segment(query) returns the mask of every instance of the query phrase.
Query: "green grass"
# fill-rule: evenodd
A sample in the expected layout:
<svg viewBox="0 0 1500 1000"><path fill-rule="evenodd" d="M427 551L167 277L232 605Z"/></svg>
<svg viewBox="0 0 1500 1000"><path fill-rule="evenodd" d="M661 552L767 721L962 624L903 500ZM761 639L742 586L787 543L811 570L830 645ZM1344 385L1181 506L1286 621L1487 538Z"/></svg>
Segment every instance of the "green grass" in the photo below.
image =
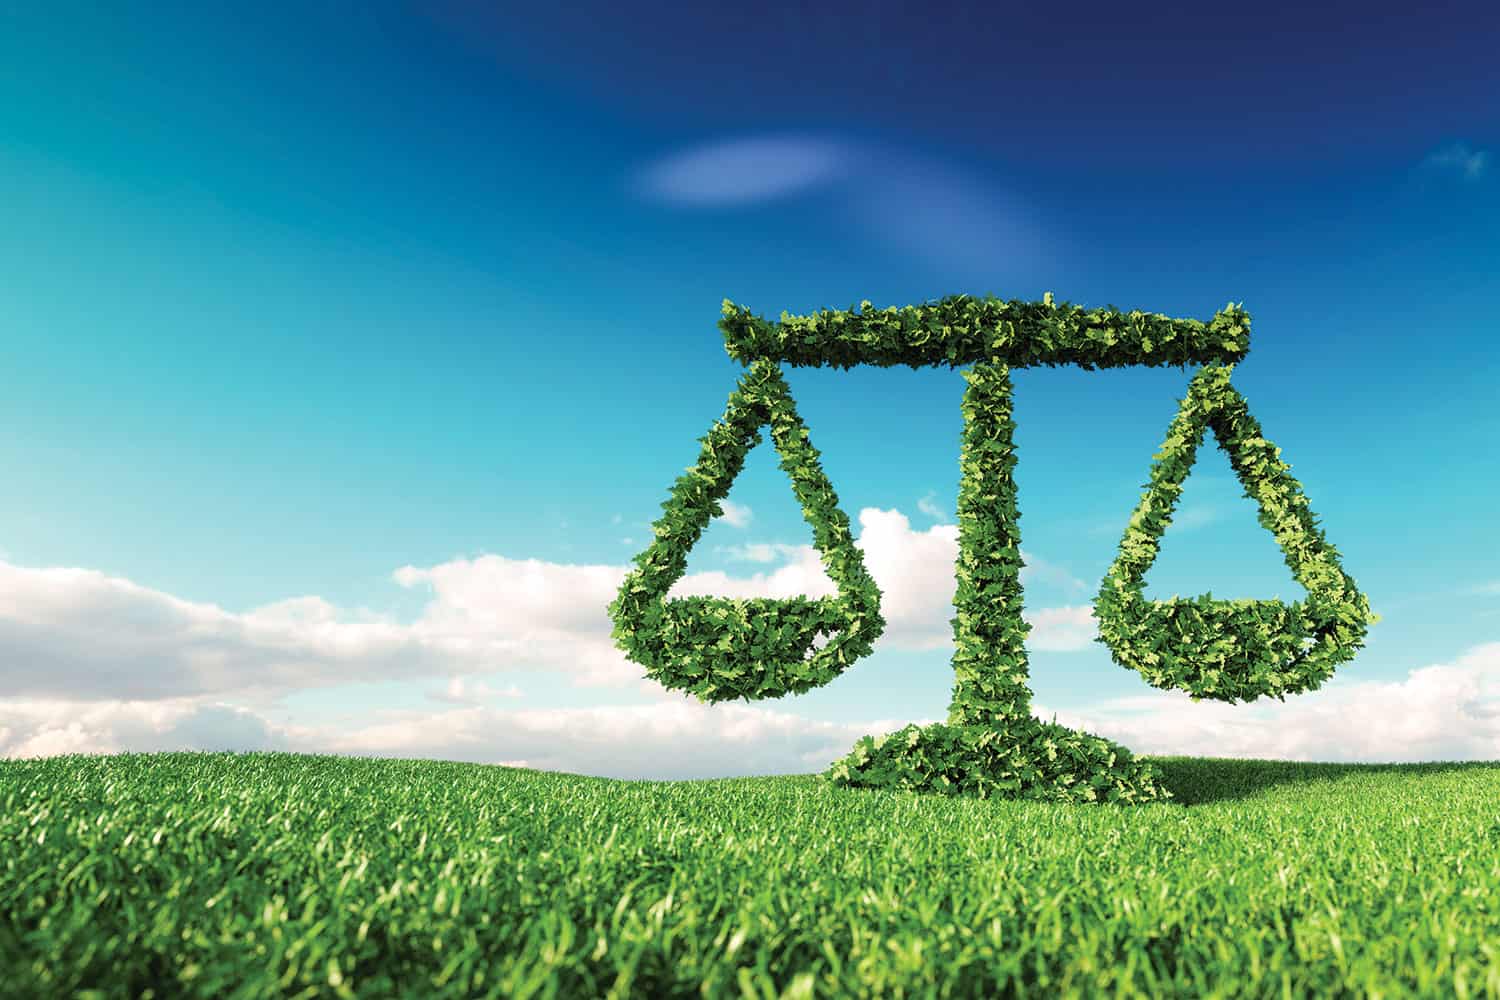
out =
<svg viewBox="0 0 1500 1000"><path fill-rule="evenodd" d="M634 782L446 762L264 754L164 753L0 761L0 994L8 998L86 996L900 997L1019 996L1500 997L1500 764L1322 765L1216 759L1152 758L1176 798L1139 807L964 799L889 790L826 788L815 775L680 782Z"/></svg>

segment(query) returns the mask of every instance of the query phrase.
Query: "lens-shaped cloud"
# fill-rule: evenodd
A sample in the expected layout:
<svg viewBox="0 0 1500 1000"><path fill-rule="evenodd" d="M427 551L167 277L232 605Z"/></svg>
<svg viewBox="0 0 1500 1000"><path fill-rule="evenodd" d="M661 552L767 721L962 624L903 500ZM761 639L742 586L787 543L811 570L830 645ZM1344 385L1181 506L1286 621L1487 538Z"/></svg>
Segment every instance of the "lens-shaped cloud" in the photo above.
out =
<svg viewBox="0 0 1500 1000"><path fill-rule="evenodd" d="M642 169L633 179L633 188L639 195L656 200L691 205L738 205L778 198L808 189L838 176L846 168L849 157L841 143L821 138L788 136L746 138L718 142L670 155Z"/></svg>
<svg viewBox="0 0 1500 1000"><path fill-rule="evenodd" d="M870 245L905 260L913 260L977 293L992 292L999 285L1043 280L1057 272L1056 239L1046 223L1018 197L1008 195L996 181L977 169L966 169L941 156L917 153L896 145L835 137L777 135L721 140L671 154L640 169L631 180L632 193L647 200L700 209L761 203L819 188L827 189L842 226L819 237L863 250Z"/></svg>
<svg viewBox="0 0 1500 1000"><path fill-rule="evenodd" d="M860 159L871 167L852 177L842 204L849 225L894 253L910 256L974 293L1004 292L1000 286L1046 280L1057 273L1056 241L1041 218L1026 202L977 170L967 169L935 156L919 155L897 148L873 148Z"/></svg>
<svg viewBox="0 0 1500 1000"><path fill-rule="evenodd" d="M1422 162L1428 169L1455 170L1468 179L1476 179L1483 175L1488 165L1490 154L1483 150L1471 150L1465 142L1457 142L1432 153Z"/></svg>

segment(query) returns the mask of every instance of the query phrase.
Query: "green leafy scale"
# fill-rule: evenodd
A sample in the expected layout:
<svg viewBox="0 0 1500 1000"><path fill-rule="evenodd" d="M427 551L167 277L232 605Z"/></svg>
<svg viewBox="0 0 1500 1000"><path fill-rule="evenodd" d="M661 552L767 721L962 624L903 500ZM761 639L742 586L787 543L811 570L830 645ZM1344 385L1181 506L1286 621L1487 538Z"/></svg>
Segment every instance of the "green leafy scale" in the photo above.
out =
<svg viewBox="0 0 1500 1000"><path fill-rule="evenodd" d="M1366 622L1378 621L1318 530L1299 488L1229 382L1230 366L1248 351L1250 316L1232 304L1208 322L1055 304L1049 292L1041 304L957 296L922 306L860 312L832 310L770 324L725 300L720 325L729 355L750 365L722 418L704 439L699 462L677 481L648 548L610 606L618 646L660 682L709 702L777 697L823 685L869 651L884 626L877 587L864 568L845 518L795 409L777 364L972 365L965 377L954 626L954 690L947 723L907 727L879 739L866 736L821 776L831 785L1074 802L1141 803L1171 798L1152 767L1109 739L1037 720L1031 713L1021 594L1010 367L1079 363L1082 367L1203 363L1153 468L1151 487L1134 514L1095 604L1101 637L1117 661L1159 686L1226 701L1312 690L1361 645ZM1294 606L1272 601L1143 600L1143 580L1206 427L1212 427L1309 597ZM664 598L686 567L686 553L702 534L767 422L839 598L807 599ZM818 635L833 636L823 650L811 651Z"/></svg>
<svg viewBox="0 0 1500 1000"><path fill-rule="evenodd" d="M1154 687L1187 691L1194 697L1230 702L1314 691L1362 646L1367 624L1379 621L1317 526L1299 486L1229 380L1233 366L1207 366L1195 376L1157 455L1149 485L1121 540L1119 556L1106 575L1095 603L1100 640L1110 648L1115 663L1137 672ZM1307 600L1293 604L1267 600L1212 600L1212 595L1161 602L1144 600L1144 576L1156 557L1160 540L1207 427L1212 429L1246 491L1259 504L1258 523L1273 533L1295 578L1309 591Z"/></svg>
<svg viewBox="0 0 1500 1000"><path fill-rule="evenodd" d="M705 703L778 697L824 685L871 651L886 622L879 612L879 591L854 544L849 521L823 471L777 364L758 360L743 376L722 417L704 438L699 462L678 479L654 529L655 540L635 562L639 568L628 575L610 608L616 645L664 686L690 692ZM810 525L826 571L839 589L839 598L739 599L700 597L666 599L668 590L686 571L686 555L716 514L751 449L761 442L759 427L770 424L774 445ZM812 649L818 635L831 636L822 649Z"/></svg>

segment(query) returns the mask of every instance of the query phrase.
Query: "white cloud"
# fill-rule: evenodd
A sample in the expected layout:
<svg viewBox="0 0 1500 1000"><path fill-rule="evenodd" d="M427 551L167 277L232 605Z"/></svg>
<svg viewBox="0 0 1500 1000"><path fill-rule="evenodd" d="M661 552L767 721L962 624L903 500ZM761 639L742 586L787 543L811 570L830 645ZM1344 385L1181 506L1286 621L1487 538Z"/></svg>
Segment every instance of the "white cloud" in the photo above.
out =
<svg viewBox="0 0 1500 1000"><path fill-rule="evenodd" d="M936 520L940 523L946 523L948 519L948 514L934 503L935 492L930 492L918 501L918 509L924 514Z"/></svg>
<svg viewBox="0 0 1500 1000"><path fill-rule="evenodd" d="M428 691L426 696L434 700L466 705L498 698L522 698L522 693L518 686L512 685L503 689L493 687L484 682L464 677L452 677L446 687Z"/></svg>
<svg viewBox="0 0 1500 1000"><path fill-rule="evenodd" d="M636 780L676 780L822 771L862 737L942 720L930 718L886 719L844 724L810 720L775 709L775 703L703 705L687 696L658 690L655 704L567 709L500 709L488 706L387 712L351 733L297 725L276 726L235 707L177 699L160 702L112 702L81 706L67 701L0 701L0 756L19 757L128 751L276 749L304 753L459 760ZM1119 741L1137 753L1342 762L1412 762L1430 760L1500 760L1500 642L1472 648L1454 662L1422 667L1400 682L1334 680L1321 691L1279 702L1239 706L1192 701L1184 694L1159 692L1109 700L1081 711L1053 711L1038 702L1035 715Z"/></svg>
<svg viewBox="0 0 1500 1000"><path fill-rule="evenodd" d="M1500 760L1500 642L1470 649L1455 662L1416 669L1402 682L1334 680L1320 691L1286 700L1234 706L1207 701L1194 704L1186 694L1161 692L1110 700L1080 712L1052 712L1038 703L1036 715L1119 741L1139 753L1318 761ZM666 693L656 706L500 713L490 709L447 714L441 723L418 713L392 719L349 736L333 751L441 757L453 748L432 734L453 732L466 760L523 747L534 767L599 775L659 779L746 774L801 773L822 769L845 752L860 735L890 732L910 722L926 725L939 720L929 718L836 724L808 720L767 707L732 704L705 706L677 693ZM628 758L611 756L603 749L616 743L632 749ZM551 756L537 754L535 747L551 748Z"/></svg>
<svg viewBox="0 0 1500 1000"><path fill-rule="evenodd" d="M1435 152L1424 159L1423 166L1439 169L1455 169L1468 179L1476 179L1482 175L1488 166L1490 155L1487 151L1471 151L1465 142L1457 142Z"/></svg>
<svg viewBox="0 0 1500 1000"><path fill-rule="evenodd" d="M809 773L823 769L846 752L861 735L894 731L912 721L928 723L940 720L879 720L873 723L842 724L814 721L770 708L732 703L706 707L690 697L671 693L652 705L567 709L500 711L488 708L458 709L436 714L411 712L317 744L332 753L486 761L525 759L532 768L637 780L680 780L763 774ZM298 730L288 737L297 742L312 739L312 734Z"/></svg>
<svg viewBox="0 0 1500 1000"><path fill-rule="evenodd" d="M722 554L734 561L744 561L760 563L768 563L780 558L797 558L808 546L779 543L748 543L743 545L729 546L716 546L714 552Z"/></svg>
<svg viewBox="0 0 1500 1000"><path fill-rule="evenodd" d="M915 721L925 724L939 720L883 720L865 724L839 724L811 721L775 710L734 704L706 706L685 695L666 693L656 704L553 710L503 710L483 706L376 713L381 717L352 732L337 732L327 727L272 724L254 713L226 705L186 699L102 702L85 705L59 700L0 700L0 758L193 750L278 750L298 753L445 759L640 780L674 780L774 773L807 773L824 768L866 733L883 734Z"/></svg>
<svg viewBox="0 0 1500 1000"><path fill-rule="evenodd" d="M1025 643L1030 651L1076 651L1102 647L1093 641L1098 632L1091 605L1039 609L1035 612L1023 612L1023 618L1033 626Z"/></svg>
<svg viewBox="0 0 1500 1000"><path fill-rule="evenodd" d="M484 556L393 572L401 587L430 586L433 596L417 621L402 625L362 610L349 614L314 596L296 597L239 614L184 600L91 570L22 568L0 562L0 662L5 664L0 712L0 756L181 749L274 749L528 763L522 766L619 777L664 778L819 771L866 733L888 732L916 719L840 724L818 722L775 710L775 703L706 706L652 682L611 643L608 610L627 567L566 565ZM1500 759L1500 642L1475 648L1455 662L1415 669L1404 682L1342 682L1283 704L1228 706L1155 691L1057 716L1060 722L1104 735L1141 752L1320 760ZM882 589L888 626L876 648L939 649L950 644L957 525L915 530L899 511L864 508L858 516L864 561ZM452 706L377 713L353 731L271 722L275 699L292 691L350 683L420 678L438 683L431 696ZM670 593L785 597L834 593L815 548L774 545L788 562L746 580L702 572L679 580ZM653 705L547 710L505 706L522 693L502 676L513 668L540 669L585 684L630 688L651 696ZM1027 610L1032 651L1096 648L1087 604ZM1041 578L1081 586L1069 573L1024 553L1023 582Z"/></svg>
<svg viewBox="0 0 1500 1000"><path fill-rule="evenodd" d="M1415 762L1437 760L1500 760L1500 642L1471 647L1452 664L1436 664L1412 670L1403 682L1354 681L1340 675L1318 691L1286 700L1235 706L1207 701L1194 704L1185 693L1164 692L1108 701L1088 710L1055 713L1060 724L1084 728L1120 742L1141 753L1343 762Z"/></svg>
<svg viewBox="0 0 1500 1000"><path fill-rule="evenodd" d="M620 685L634 672L610 641L606 607L626 570L609 566L552 566L487 557L472 563L462 559L427 571L406 567L393 575L403 586L435 581L441 596L416 623L398 624L363 611L341 613L320 598L302 596L236 615L209 603L191 602L94 571L75 569L29 569L0 562L0 663L5 663L4 691L14 697L150 700L199 695L233 696L242 703L262 702L291 691L346 683L492 672L498 665L550 666L582 676L610 676ZM487 597L502 602L498 611L479 607ZM487 577L499 581L487 591L479 590Z"/></svg>
<svg viewBox="0 0 1500 1000"><path fill-rule="evenodd" d="M434 595L415 622L400 623L362 609L347 613L316 596L293 597L236 615L209 603L191 602L92 570L34 569L0 563L0 662L6 663L5 692L14 696L122 700L231 695L241 704L267 704L288 692L350 683L411 679L448 679L515 668L555 671L581 685L628 686L642 671L614 646L608 610L629 566L556 564L486 555L423 568L406 565L391 575L400 587L430 586ZM935 649L950 645L958 526L939 525L917 532L900 512L866 508L859 515L864 562L883 592L882 610L889 624L876 649ZM741 597L829 596L836 592L813 545L767 544L730 551L754 562L784 557L787 564L744 580L718 571L689 574L675 583L668 596L699 594ZM1025 612L1036 625L1028 641L1037 649L1087 649L1074 608L1055 613L1040 609ZM1024 551L1023 586L1041 580L1081 591L1083 582Z"/></svg>
<svg viewBox="0 0 1500 1000"><path fill-rule="evenodd" d="M732 502L726 499L719 502L723 511L722 520L735 527L747 527L753 515L750 507Z"/></svg>
<svg viewBox="0 0 1500 1000"><path fill-rule="evenodd" d="M864 564L882 591L881 611L888 624L875 648L930 650L951 645L955 570L958 554L958 525L934 525L923 531L913 530L907 517L898 511L864 507L859 513L860 534L857 542ZM669 596L708 595L751 597L831 596L837 592L813 545L777 545L726 547L731 556L757 562L769 562L778 555L789 561L768 574L757 574L749 579L733 578L718 570L684 576L669 592ZM1023 611L1023 617L1035 623L1027 644L1034 649L1083 649L1088 645L1077 640L1078 627L1071 614L1049 616L1044 609ZM1041 581L1080 591L1087 585L1062 569L1030 555L1023 549L1022 587Z"/></svg>
<svg viewBox="0 0 1500 1000"><path fill-rule="evenodd" d="M255 712L221 702L186 698L168 698L160 700L130 700L83 703L59 699L0 699L0 757L42 757L76 753L162 752L180 750L291 750L285 735Z"/></svg>
<svg viewBox="0 0 1500 1000"><path fill-rule="evenodd" d="M839 142L807 136L777 135L714 142L666 156L635 173L631 185L638 195L669 202L693 205L735 205L763 201L792 194L829 180L843 170L850 152Z"/></svg>

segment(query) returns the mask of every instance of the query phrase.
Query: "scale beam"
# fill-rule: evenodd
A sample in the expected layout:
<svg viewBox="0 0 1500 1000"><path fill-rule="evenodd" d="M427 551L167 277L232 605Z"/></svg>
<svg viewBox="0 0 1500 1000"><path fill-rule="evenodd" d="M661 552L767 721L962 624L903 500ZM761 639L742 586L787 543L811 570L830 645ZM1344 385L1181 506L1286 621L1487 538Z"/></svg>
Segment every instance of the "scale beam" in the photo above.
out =
<svg viewBox="0 0 1500 1000"><path fill-rule="evenodd" d="M979 363L1003 364L1011 368L1076 364L1086 369L1137 366L1231 365L1243 360L1249 350L1250 316L1232 302L1207 322L1138 311L1122 312L1112 306L1090 310L1066 303L1054 303L1049 291L1041 302L955 295L921 305L872 310L870 301L860 302L861 311L826 309L804 317L783 313L779 322L768 321L725 299L720 327L730 357L748 366L759 359L801 367L833 366L846 369L858 365L926 367L946 365L953 368Z"/></svg>

